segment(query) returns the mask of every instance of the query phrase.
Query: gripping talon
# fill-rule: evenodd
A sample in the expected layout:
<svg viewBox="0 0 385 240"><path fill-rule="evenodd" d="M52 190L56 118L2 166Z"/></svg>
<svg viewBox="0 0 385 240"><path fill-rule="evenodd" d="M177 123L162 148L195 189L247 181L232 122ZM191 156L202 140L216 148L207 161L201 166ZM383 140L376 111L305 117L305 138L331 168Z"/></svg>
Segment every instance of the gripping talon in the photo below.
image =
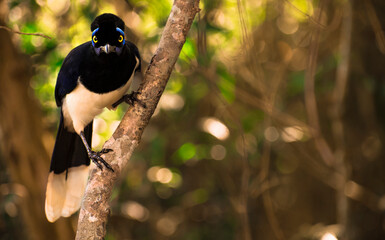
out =
<svg viewBox="0 0 385 240"><path fill-rule="evenodd" d="M124 95L124 100L127 104L132 105L136 102L140 104L143 108L146 108L146 104L141 101L137 98L137 95L141 93L137 91L135 91L129 94Z"/></svg>
<svg viewBox="0 0 385 240"><path fill-rule="evenodd" d="M140 104L143 108L146 108L146 104L139 100L138 101L137 95L141 92L135 91L128 94L126 94L120 99L111 106L114 108L116 108L120 103L125 102L128 104L132 106L136 102Z"/></svg>
<svg viewBox="0 0 385 240"><path fill-rule="evenodd" d="M96 153L99 157L100 155L108 153L114 151L111 149L107 149L103 148L102 150Z"/></svg>
<svg viewBox="0 0 385 240"><path fill-rule="evenodd" d="M96 160L92 157L94 156L90 156L90 158L98 168L102 171L103 169L102 165Z"/></svg>
<svg viewBox="0 0 385 240"><path fill-rule="evenodd" d="M97 166L100 170L103 170L103 168L102 164L108 169L113 172L114 172L113 168L99 155L101 155L112 151L112 149L102 149L102 150L98 152L92 151L89 153L89 157Z"/></svg>

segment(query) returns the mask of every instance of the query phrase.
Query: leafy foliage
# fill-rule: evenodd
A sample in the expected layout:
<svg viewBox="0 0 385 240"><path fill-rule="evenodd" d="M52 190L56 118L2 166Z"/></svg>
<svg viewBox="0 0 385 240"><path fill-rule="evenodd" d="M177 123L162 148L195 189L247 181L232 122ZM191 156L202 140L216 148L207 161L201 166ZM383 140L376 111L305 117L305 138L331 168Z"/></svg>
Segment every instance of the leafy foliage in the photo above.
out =
<svg viewBox="0 0 385 240"><path fill-rule="evenodd" d="M359 32L371 23L356 22L357 28L349 33L354 37L353 46L371 46L367 54L360 47L351 48L350 69L343 102L338 107L333 90L340 94L337 73L344 60L339 48L346 36L341 36L347 1L334 1L321 8L321 1L225 0L205 0L200 3L201 12L193 25L171 78L150 124L144 133L141 145L132 158L125 177L114 193L108 239L251 239L281 239L280 231L288 239L321 239L325 234L336 236L346 223L354 230L355 222L335 222L343 206L330 199L339 195L354 200L357 208L374 207L355 195L349 195L350 183L358 184L361 194L376 193L377 201L384 193L383 183L376 182L368 169L375 169L383 176L382 150L383 130L383 114L377 113L383 104L383 90L382 73L369 64L377 59L383 66L383 57L374 43ZM35 71L31 85L43 108L46 126L54 134L58 118L53 92L57 75L64 58L72 48L90 39L90 24L94 17L103 12L115 12L125 20L129 39L137 43L144 62L149 62L155 50L172 5L171 1L142 1L137 0L119 1L53 1L9 1L9 25L23 32L41 32L54 38L49 40L34 36L14 36L22 51L31 56ZM316 132L307 107L309 56L316 31L321 31L314 82L320 125ZM95 121L93 145L99 149L115 130L127 107L120 105L116 111L106 111ZM327 165L320 150L314 142L318 138L323 138L333 154L334 166ZM344 170L351 169L352 173L345 175L347 181L338 183L341 173L337 160L342 151ZM366 216L371 219L382 216L378 208ZM385 9L384 4L377 3L379 17ZM377 236L385 236L381 227L376 227ZM362 13L358 4L353 11ZM342 129L342 145L338 133ZM337 117L332 109L339 109ZM352 239L361 235L348 235ZM339 120L343 128L337 128Z"/></svg>

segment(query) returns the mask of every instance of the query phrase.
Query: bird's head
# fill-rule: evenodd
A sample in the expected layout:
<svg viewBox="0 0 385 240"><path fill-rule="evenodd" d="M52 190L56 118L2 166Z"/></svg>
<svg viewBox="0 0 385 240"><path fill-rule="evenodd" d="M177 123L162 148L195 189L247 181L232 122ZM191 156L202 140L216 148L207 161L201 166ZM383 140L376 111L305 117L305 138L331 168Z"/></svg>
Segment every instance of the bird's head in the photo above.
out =
<svg viewBox="0 0 385 240"><path fill-rule="evenodd" d="M125 38L124 29L125 25L123 20L113 14L106 13L98 16L94 20L91 25L92 37L92 45L94 49L96 54L99 55L103 53L108 54L115 53L118 55L120 55L123 49L125 42Z"/></svg>

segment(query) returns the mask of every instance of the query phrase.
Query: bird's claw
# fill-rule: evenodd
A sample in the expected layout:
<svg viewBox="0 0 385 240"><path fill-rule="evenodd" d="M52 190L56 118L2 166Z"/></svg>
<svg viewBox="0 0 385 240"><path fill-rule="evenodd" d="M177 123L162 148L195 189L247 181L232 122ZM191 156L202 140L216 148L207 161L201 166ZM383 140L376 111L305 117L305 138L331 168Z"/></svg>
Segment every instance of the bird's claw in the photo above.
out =
<svg viewBox="0 0 385 240"><path fill-rule="evenodd" d="M141 92L137 91L134 91L129 94L125 94L123 97L116 102L113 105L112 103L112 108L116 108L117 106L123 102L125 102L130 105L132 106L135 102L137 102L144 108L146 108L146 104L139 100L138 101L137 95Z"/></svg>
<svg viewBox="0 0 385 240"><path fill-rule="evenodd" d="M95 153L99 156L100 156L100 155L108 153L114 151L112 149L104 148L100 151Z"/></svg>
<svg viewBox="0 0 385 240"><path fill-rule="evenodd" d="M103 154L108 153L114 150L110 149L102 149L102 150L98 152L92 151L89 153L89 157L95 164L100 170L103 170L103 168L102 164L108 169L113 172L114 172L113 168L100 156Z"/></svg>
<svg viewBox="0 0 385 240"><path fill-rule="evenodd" d="M132 106L135 102L139 103L143 108L146 108L146 104L142 102L142 101L137 98L137 95L141 92L135 91L132 92L132 93L124 95L123 97L125 102L130 105Z"/></svg>

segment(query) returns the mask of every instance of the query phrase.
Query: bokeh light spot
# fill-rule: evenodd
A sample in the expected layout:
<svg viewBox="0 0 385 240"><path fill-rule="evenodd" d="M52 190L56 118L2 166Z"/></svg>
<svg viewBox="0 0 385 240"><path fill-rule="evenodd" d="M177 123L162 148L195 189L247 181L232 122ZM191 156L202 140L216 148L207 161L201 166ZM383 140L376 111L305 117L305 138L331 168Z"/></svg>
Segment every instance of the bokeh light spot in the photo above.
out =
<svg viewBox="0 0 385 240"><path fill-rule="evenodd" d="M185 143L179 148L178 153L179 156L184 162L188 160L193 158L196 154L196 148L194 144L190 143Z"/></svg>
<svg viewBox="0 0 385 240"><path fill-rule="evenodd" d="M278 130L274 127L270 126L271 127L267 127L264 132L264 136L266 140L270 142L274 142L278 140L279 136Z"/></svg>
<svg viewBox="0 0 385 240"><path fill-rule="evenodd" d="M201 126L202 126L202 130L212 135L218 139L221 140L226 140L229 136L230 133L228 128L222 122L215 118L203 118Z"/></svg>
<svg viewBox="0 0 385 240"><path fill-rule="evenodd" d="M284 128L281 134L281 137L283 141L288 142L293 142L298 141L302 139L304 135L304 131L299 127L297 126L291 126L293 127L288 127Z"/></svg>
<svg viewBox="0 0 385 240"><path fill-rule="evenodd" d="M224 146L220 145L215 145L211 148L210 153L211 157L215 160L223 160L225 158L226 154L226 148Z"/></svg>
<svg viewBox="0 0 385 240"><path fill-rule="evenodd" d="M322 236L321 240L338 240L336 236L331 233L326 233Z"/></svg>
<svg viewBox="0 0 385 240"><path fill-rule="evenodd" d="M124 203L121 208L121 212L126 216L127 216L132 219L142 222L146 221L150 215L149 210L142 205L138 203L133 201L129 201L129 202Z"/></svg>

